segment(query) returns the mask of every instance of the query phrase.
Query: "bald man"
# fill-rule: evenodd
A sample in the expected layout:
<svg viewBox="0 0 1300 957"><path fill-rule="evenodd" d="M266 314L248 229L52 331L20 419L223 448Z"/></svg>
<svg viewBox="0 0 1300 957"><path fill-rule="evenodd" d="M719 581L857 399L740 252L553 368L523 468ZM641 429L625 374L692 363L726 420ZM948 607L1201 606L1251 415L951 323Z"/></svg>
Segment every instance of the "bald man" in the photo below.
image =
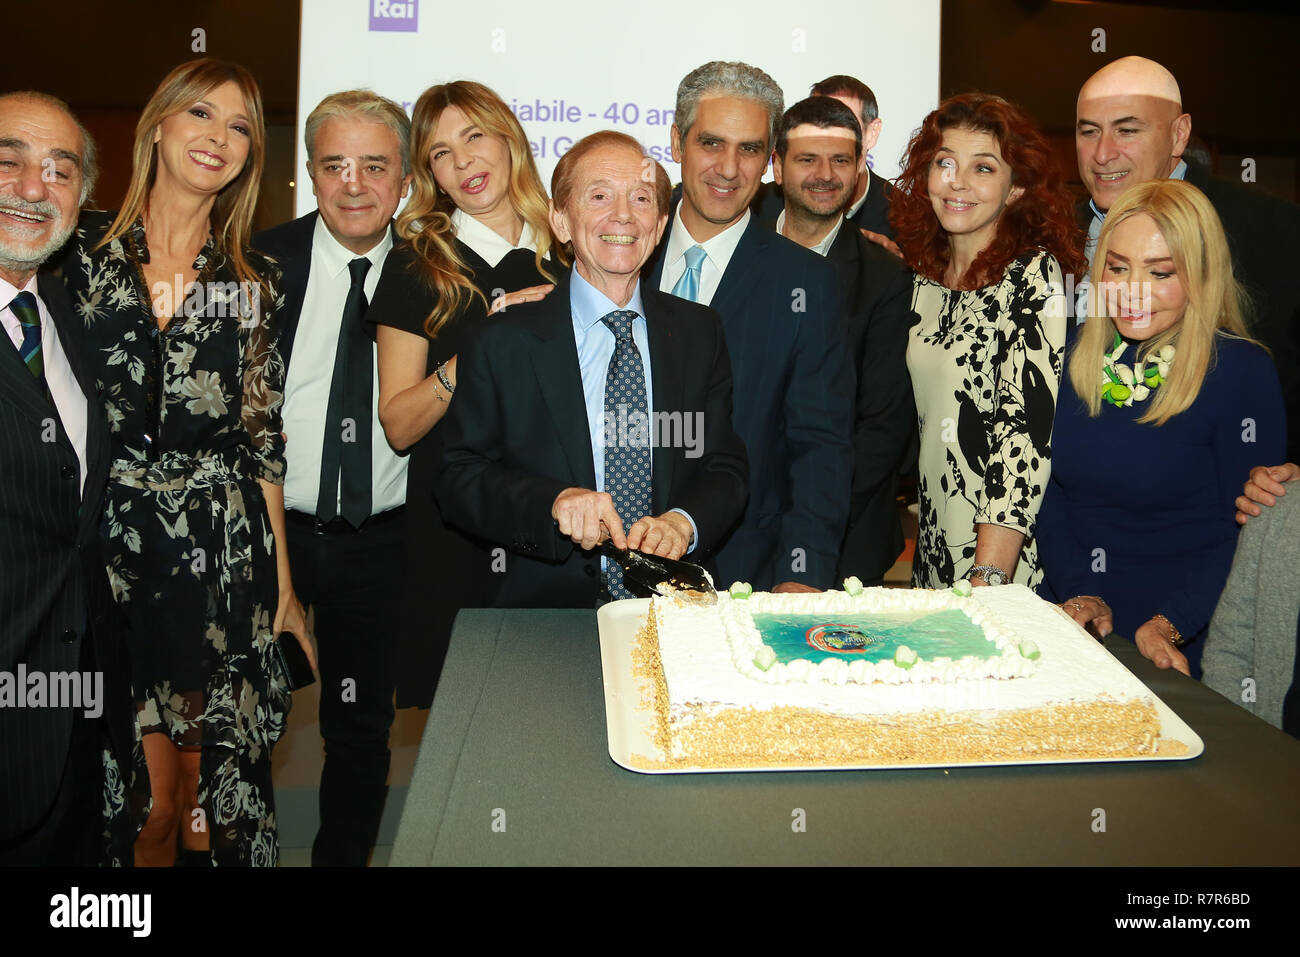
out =
<svg viewBox="0 0 1300 957"><path fill-rule="evenodd" d="M1216 178L1204 167L1183 158L1192 129L1191 116L1183 110L1181 91L1173 74L1157 62L1134 55L1114 61L1093 74L1079 91L1076 113L1076 146L1080 176L1092 199L1079 206L1080 225L1088 230L1087 255L1091 260L1106 212L1129 185L1159 178L1181 178L1203 191L1216 209L1232 247L1236 278L1247 288L1253 304L1252 333L1271 350L1283 387L1289 427L1288 459L1300 460L1300 371L1296 368L1300 333L1300 285L1293 276L1300 251L1300 208L1272 197L1255 185Z"/></svg>

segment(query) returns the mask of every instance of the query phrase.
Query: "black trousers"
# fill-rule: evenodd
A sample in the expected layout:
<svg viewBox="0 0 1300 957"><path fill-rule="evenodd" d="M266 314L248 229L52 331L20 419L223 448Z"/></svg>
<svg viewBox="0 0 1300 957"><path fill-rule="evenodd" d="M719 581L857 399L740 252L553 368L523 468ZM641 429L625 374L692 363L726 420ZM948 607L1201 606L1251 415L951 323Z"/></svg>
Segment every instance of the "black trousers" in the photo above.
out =
<svg viewBox="0 0 1300 957"><path fill-rule="evenodd" d="M102 851L104 771L101 752L106 743L103 718L87 719L82 708L73 710L73 720L63 774L51 808L34 827L0 845L0 866L66 866L93 867L101 863ZM78 668L85 672L93 672L96 667L88 633L83 637Z"/></svg>
<svg viewBox="0 0 1300 957"><path fill-rule="evenodd" d="M388 739L394 716L394 686L405 590L406 524L401 514L386 513L373 517L359 530L341 530L341 519L321 529L312 517L291 511L287 513L288 546L295 591L305 606L312 606L321 682L319 720L326 755L320 785L320 827L312 848L312 866L364 866L376 837L385 801L390 758Z"/></svg>

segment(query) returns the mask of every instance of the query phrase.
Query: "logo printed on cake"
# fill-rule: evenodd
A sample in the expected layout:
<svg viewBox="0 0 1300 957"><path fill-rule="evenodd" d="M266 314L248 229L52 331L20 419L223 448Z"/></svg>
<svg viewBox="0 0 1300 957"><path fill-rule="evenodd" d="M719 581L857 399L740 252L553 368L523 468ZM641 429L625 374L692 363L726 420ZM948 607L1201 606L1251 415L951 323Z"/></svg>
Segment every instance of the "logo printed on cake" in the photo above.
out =
<svg viewBox="0 0 1300 957"><path fill-rule="evenodd" d="M418 0L368 0L369 12L369 31L400 32L418 32Z"/></svg>
<svg viewBox="0 0 1300 957"><path fill-rule="evenodd" d="M839 623L824 623L808 628L805 638L809 646L827 653L862 653L868 648L880 643L883 639L879 637L867 635L862 629L854 625Z"/></svg>

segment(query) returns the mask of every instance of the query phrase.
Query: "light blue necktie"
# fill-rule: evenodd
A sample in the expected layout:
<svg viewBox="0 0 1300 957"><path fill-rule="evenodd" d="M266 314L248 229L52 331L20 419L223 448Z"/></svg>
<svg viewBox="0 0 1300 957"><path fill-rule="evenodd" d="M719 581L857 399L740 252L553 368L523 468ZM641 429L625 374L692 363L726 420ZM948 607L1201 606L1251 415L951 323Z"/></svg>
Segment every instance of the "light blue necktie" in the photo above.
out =
<svg viewBox="0 0 1300 957"><path fill-rule="evenodd" d="M634 412L642 417L649 416L643 361L632 337L632 323L637 314L629 310L618 310L603 317L602 321L615 336L616 345L608 367L605 387L604 408L606 417L615 416L617 421L635 423ZM626 433L620 434L613 445L606 444L604 450L604 489L611 497L625 529L649 513L651 505L651 460L649 444L632 444ZM613 600L635 597L624 587L622 567L616 561L605 561L602 578Z"/></svg>
<svg viewBox="0 0 1300 957"><path fill-rule="evenodd" d="M694 245L685 252L686 269L672 290L672 295L694 302L698 302L699 290L702 264L707 254L701 245Z"/></svg>

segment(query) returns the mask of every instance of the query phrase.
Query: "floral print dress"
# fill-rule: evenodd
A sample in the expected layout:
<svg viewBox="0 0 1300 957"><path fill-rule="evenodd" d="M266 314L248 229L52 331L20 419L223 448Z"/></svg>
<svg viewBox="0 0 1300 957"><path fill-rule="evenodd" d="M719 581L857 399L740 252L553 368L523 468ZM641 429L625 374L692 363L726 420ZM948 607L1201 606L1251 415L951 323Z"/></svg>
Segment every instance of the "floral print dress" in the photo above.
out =
<svg viewBox="0 0 1300 957"><path fill-rule="evenodd" d="M113 591L126 619L138 721L132 767L110 774L106 810L111 832L120 834L124 815L137 830L152 807L141 735L163 732L180 748L200 748L199 814L183 818L181 827L207 827L213 864L274 865L278 855L271 779L271 748L283 730L291 696L274 658L272 626L279 596L274 540L258 479L281 485L285 467L280 415L284 378L273 315L280 272L273 262L250 252L250 263L264 281L258 295L239 285L232 265L210 237L196 261L198 280L162 331L156 323L141 266L150 260L142 221L104 248L95 248L113 220L112 214L86 213L63 275L89 333L98 384L111 431L113 460L100 532Z"/></svg>
<svg viewBox="0 0 1300 957"><path fill-rule="evenodd" d="M974 564L977 524L990 524L1019 529L1026 537L1012 580L1033 586L1041 580L1034 535L1037 514L1050 474L1050 444L1056 400L1063 369L1066 318L1061 268L1053 256L1040 250L1022 255L1008 266L999 284L958 292L919 275L914 280L912 310L920 319L910 332L907 356L917 406L920 437L919 484L919 530L913 566L913 587L942 588L968 576Z"/></svg>

